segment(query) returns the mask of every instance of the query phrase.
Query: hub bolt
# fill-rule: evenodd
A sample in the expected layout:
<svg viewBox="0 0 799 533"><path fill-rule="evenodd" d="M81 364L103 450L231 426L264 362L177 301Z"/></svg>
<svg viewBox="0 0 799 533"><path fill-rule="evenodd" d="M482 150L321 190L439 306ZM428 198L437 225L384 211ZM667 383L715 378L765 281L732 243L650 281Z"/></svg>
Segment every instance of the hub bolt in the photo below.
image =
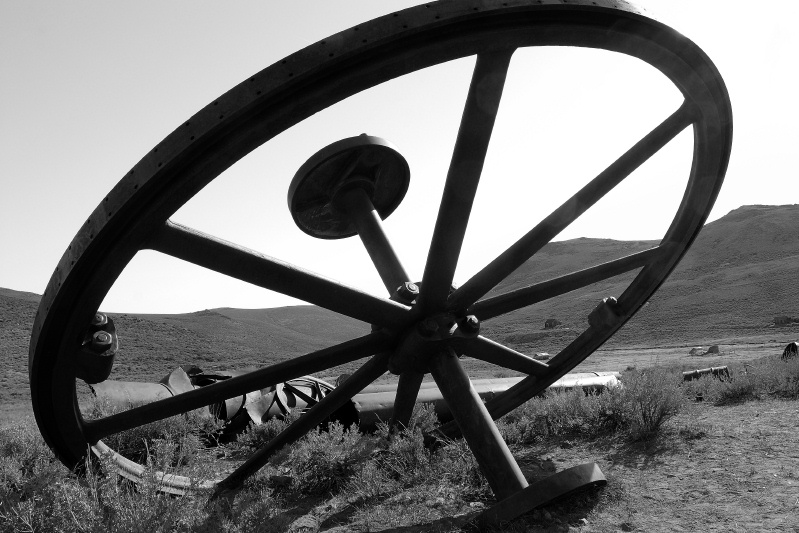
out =
<svg viewBox="0 0 799 533"><path fill-rule="evenodd" d="M419 288L415 283L409 282L405 282L404 284L397 288L396 292L399 298L409 303L416 299L419 293Z"/></svg>
<svg viewBox="0 0 799 533"><path fill-rule="evenodd" d="M467 333L473 334L479 332L480 327L480 323L476 316L472 315L467 315L461 323L461 328Z"/></svg>
<svg viewBox="0 0 799 533"><path fill-rule="evenodd" d="M111 347L113 343L112 335L104 331L98 331L92 336L92 340L91 347L93 351L100 353L105 351Z"/></svg>
<svg viewBox="0 0 799 533"><path fill-rule="evenodd" d="M621 319L621 309L616 298L612 297L608 297L603 299L591 312L588 317L588 322L590 327L600 330L615 327Z"/></svg>
<svg viewBox="0 0 799 533"><path fill-rule="evenodd" d="M93 328L101 328L108 324L108 319L106 315L102 313L96 313L91 321L90 326Z"/></svg>

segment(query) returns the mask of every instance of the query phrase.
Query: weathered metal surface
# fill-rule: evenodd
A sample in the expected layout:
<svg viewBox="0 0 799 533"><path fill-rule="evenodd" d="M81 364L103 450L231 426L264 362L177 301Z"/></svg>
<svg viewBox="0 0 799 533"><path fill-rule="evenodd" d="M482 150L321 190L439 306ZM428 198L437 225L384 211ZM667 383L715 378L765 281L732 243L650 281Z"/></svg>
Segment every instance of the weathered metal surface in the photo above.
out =
<svg viewBox="0 0 799 533"><path fill-rule="evenodd" d="M484 0L477 2L444 1L413 7L351 28L287 57L225 93L164 139L129 172L93 212L64 255L44 293L33 328L29 364L33 409L44 440L70 468L82 463L89 443L100 449L103 436L212 404L227 417L247 404L245 395L318 371L372 356L352 377L313 405L293 424L217 486L217 493L232 489L263 465L276 448L296 440L346 403L387 369L405 376L396 406L403 420L424 389L415 374L432 370L461 427L449 426L450 433L463 432L497 496L529 494L514 471L515 461L504 450L492 420L510 411L568 373L613 335L656 291L692 243L709 214L724 177L732 143L732 118L728 94L716 67L696 45L677 32L645 16L627 2L608 0ZM216 177L254 149L308 117L372 86L428 67L471 55L478 56L449 168L418 297L402 300L399 289L410 281L367 205L354 203L352 218L361 217L362 236L390 296L374 296L273 258L169 221L169 217ZM87 326L118 276L139 251L152 249L258 286L281 292L372 325L375 333L244 375L233 377L94 421L84 420L75 408L75 377L91 383L110 371L109 359L81 362ZM571 46L602 49L639 58L664 74L685 99L674 113L455 291L452 283L511 57L518 47ZM693 158L683 200L660 245L654 250L482 300L491 290L680 133L693 129ZM590 313L588 328L546 364L537 363L505 346L478 335L479 322L633 269L640 269L625 291ZM454 355L471 354L502 366L525 369L530 375L483 405ZM103 333L87 345L108 351L114 342ZM499 520L515 516L524 506L497 510ZM259 404L261 417L269 410Z"/></svg>
<svg viewBox="0 0 799 533"><path fill-rule="evenodd" d="M475 391L455 352L450 348L431 357L430 370L448 405L455 421L458 425L491 489L498 499L503 499L527 487L527 481L496 426L487 411L484 404Z"/></svg>
<svg viewBox="0 0 799 533"><path fill-rule="evenodd" d="M358 414L358 423L360 428L369 429L378 423L390 420L393 414L394 400L397 394L397 385L393 383L371 385L352 399ZM619 386L619 372L593 372L568 374L551 385L547 390L564 391L579 387L588 392L600 392L609 387ZM445 422L452 419L450 410L441 392L434 381L422 382L415 403L431 404L440 420ZM498 396L525 378L519 377L511 378L491 378L471 380L472 386L480 398L485 402Z"/></svg>
<svg viewBox="0 0 799 533"><path fill-rule="evenodd" d="M89 384L102 382L108 378L111 373L115 356L119 346L115 328L112 320L102 313L96 313L84 334L80 349L75 354L75 376Z"/></svg>
<svg viewBox="0 0 799 533"><path fill-rule="evenodd" d="M339 239L363 233L356 220L345 210L339 209L335 201L336 197L352 189L364 191L381 220L387 218L398 206L406 194L410 178L410 170L406 161L393 144L384 139L364 134L338 141L322 149L305 162L296 173L288 189L288 205L295 222L300 229L314 237L328 239Z"/></svg>
<svg viewBox="0 0 799 533"><path fill-rule="evenodd" d="M712 367L703 369L699 369L691 371L682 372L683 380L688 381L696 380L703 376L710 375L718 379L728 379L730 376L729 370L727 366L721 366L717 367Z"/></svg>
<svg viewBox="0 0 799 533"><path fill-rule="evenodd" d="M799 343L795 342L792 342L787 345L783 351L781 358L784 360L790 359L796 357L799 352Z"/></svg>
<svg viewBox="0 0 799 533"><path fill-rule="evenodd" d="M388 352L383 352L374 356L357 370L354 374L341 385L332 391L274 438L248 458L245 462L223 480L218 483L214 493L214 497L224 496L227 492L237 490L245 480L256 472L266 464L271 456L282 447L294 443L329 418L367 385L372 382L387 371Z"/></svg>
<svg viewBox="0 0 799 533"><path fill-rule="evenodd" d="M244 374L175 396L97 420L82 420L83 437L89 443L94 443L105 436L210 405L269 386L303 376L304 372L320 370L362 358L371 353L388 348L391 344L385 333L378 331L357 339L273 365L269 367Z"/></svg>
<svg viewBox="0 0 799 533"><path fill-rule="evenodd" d="M607 484L606 478L596 463L586 463L562 471L535 483L499 502L485 511L479 516L478 521L482 526L490 526L497 527L502 523L537 508L567 497L573 493L595 487L603 486Z"/></svg>
<svg viewBox="0 0 799 533"><path fill-rule="evenodd" d="M303 412L315 404L335 388L330 383L312 376L304 376L209 405L210 412L220 419L230 423L229 434L243 430L250 422L260 424L274 417L282 417L295 410ZM203 372L195 367L194 371L186 372L181 368L176 369L157 383L131 382L109 380L91 386L98 402L114 411L121 411L210 385L245 374L239 371ZM372 430L380 423L388 422L395 418L395 404L400 386L397 382L370 385L351 398L350 402L335 417L347 425L355 423L363 430ZM547 390L562 391L578 388L594 393L619 385L619 372L591 372L568 374L550 386ZM411 404L420 403L431 404L440 420L447 421L453 417L442 393L433 380L416 385L416 396ZM524 379L520 377L507 378L491 378L471 380L472 386L482 401L488 401ZM407 425L411 413L400 415L401 424ZM418 374L419 380L425 376Z"/></svg>
<svg viewBox="0 0 799 533"><path fill-rule="evenodd" d="M478 53L447 176L422 281L419 306L423 315L439 313L454 307L450 302L450 291L461 248L500 102L511 57L516 47L511 44L506 45L501 41L493 43L490 51Z"/></svg>

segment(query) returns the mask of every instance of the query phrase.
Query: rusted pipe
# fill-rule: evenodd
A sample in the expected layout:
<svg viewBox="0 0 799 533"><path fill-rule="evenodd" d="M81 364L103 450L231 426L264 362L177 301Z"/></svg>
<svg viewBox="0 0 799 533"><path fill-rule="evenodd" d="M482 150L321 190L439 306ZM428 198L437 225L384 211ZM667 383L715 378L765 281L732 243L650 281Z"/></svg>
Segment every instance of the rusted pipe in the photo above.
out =
<svg viewBox="0 0 799 533"><path fill-rule="evenodd" d="M688 371L682 373L684 381L691 381L699 379L701 376L710 375L721 380L730 378L729 370L727 366L720 366L718 367L713 367Z"/></svg>
<svg viewBox="0 0 799 533"><path fill-rule="evenodd" d="M334 389L333 385L312 376L307 376L229 399L224 402L209 406L210 412L228 423L226 433L231 434L243 430L250 422L260 424L274 417L282 417L295 410L305 411ZM121 411L228 379L244 373L240 371L202 372L195 367L187 372L179 367L157 383L127 382L110 380L91 386L98 401L114 411ZM393 414L398 383L372 384L353 397L350 403L336 413L335 418L347 426L354 423L364 430L374 429L378 423L390 421ZM594 392L618 385L619 372L591 372L568 374L553 384L548 390L570 390L577 387ZM449 408L435 382L429 381L421 383L416 403L431 404L440 420L447 421L452 418ZM472 386L483 401L487 401L521 381L523 377L472 379Z"/></svg>

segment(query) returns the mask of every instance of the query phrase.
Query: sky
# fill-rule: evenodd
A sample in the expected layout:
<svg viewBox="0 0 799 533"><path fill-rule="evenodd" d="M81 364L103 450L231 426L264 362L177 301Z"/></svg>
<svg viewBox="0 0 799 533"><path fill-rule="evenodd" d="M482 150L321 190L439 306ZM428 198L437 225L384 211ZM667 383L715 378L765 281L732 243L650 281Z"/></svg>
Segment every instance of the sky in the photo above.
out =
<svg viewBox="0 0 799 533"><path fill-rule="evenodd" d="M420 3L401 0L315 0L215 2L195 0L122 2L67 1L0 2L0 241L0 287L41 294L62 254L88 215L131 167L178 125L233 86L297 50L337 32L379 16ZM382 296L385 291L358 238L322 242L303 233L293 223L286 202L287 187L298 168L315 152L334 141L366 132L393 142L409 163L412 181L405 199L383 225L411 277L420 280L474 60L465 58L395 79L348 99L296 125L235 164L178 211L171 219ZM460 284L542 219L678 107L681 95L660 73L637 59L598 50L550 48L518 50L514 55L455 280ZM728 86L734 117L733 147L727 177L709 220L714 220L744 204L797 204L799 196L795 153L799 144L796 60L799 42L793 23L799 17L799 4L788 0L769 1L767 9L739 0L641 0L637 4L696 42L713 60ZM297 304L295 300L227 278L152 252L139 252L111 290L100 308L112 312L178 313L218 307L258 308ZM685 131L559 236L559 240L586 236L630 240L661 239L679 205L690 168L692 133Z"/></svg>

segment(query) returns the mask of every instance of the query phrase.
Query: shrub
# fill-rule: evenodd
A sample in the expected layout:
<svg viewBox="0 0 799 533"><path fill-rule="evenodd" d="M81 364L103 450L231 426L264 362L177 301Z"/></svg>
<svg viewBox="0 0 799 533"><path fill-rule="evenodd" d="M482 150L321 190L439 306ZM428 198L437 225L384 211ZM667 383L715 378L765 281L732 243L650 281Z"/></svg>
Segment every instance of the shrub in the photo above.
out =
<svg viewBox="0 0 799 533"><path fill-rule="evenodd" d="M713 402L717 405L737 404L770 396L792 399L799 398L799 358L785 360L775 357L765 357L750 364L730 366L730 377L722 380L709 376L704 376L696 381L685 383L683 387L686 395L691 398L701 398Z"/></svg>
<svg viewBox="0 0 799 533"><path fill-rule="evenodd" d="M493 494L473 454L464 439L453 441L449 441L436 452L434 460L435 469L431 469L430 474L455 486L455 487L465 501L488 500L492 498Z"/></svg>
<svg viewBox="0 0 799 533"><path fill-rule="evenodd" d="M103 439L106 444L122 456L142 464L157 463L162 470L171 467L191 465L204 461L207 456L205 443L216 444L216 437L222 429L223 423L203 410L196 410L185 414L171 417L115 434ZM86 417L88 420L112 415L117 411L106 404L95 402Z"/></svg>
<svg viewBox="0 0 799 533"><path fill-rule="evenodd" d="M629 411L629 422L626 430L631 440L645 440L655 435L666 421L676 415L680 410L683 400L673 375L656 369L652 369L645 372L629 372L624 375L622 380L624 397Z"/></svg>
<svg viewBox="0 0 799 533"><path fill-rule="evenodd" d="M386 441L385 448L378 454L377 461L379 468L391 478L400 481L405 486L416 483L429 476L431 464L430 452L425 446L423 432L418 428L409 427L393 435Z"/></svg>
<svg viewBox="0 0 799 533"><path fill-rule="evenodd" d="M583 393L581 389L574 389L570 391L551 393L539 398L534 398L503 418L497 426L506 442L514 444L529 444L543 438L554 437L564 437L579 433L590 428L595 415L596 407L594 398Z"/></svg>
<svg viewBox="0 0 799 533"><path fill-rule="evenodd" d="M0 501L5 503L33 498L41 490L69 473L54 456L39 434L34 423L30 420L0 428Z"/></svg>
<svg viewBox="0 0 799 533"><path fill-rule="evenodd" d="M280 418L274 417L259 425L251 424L238 436L235 442L229 444L228 448L236 452L248 454L260 448L269 442L299 417L301 413L296 410L291 412L284 418Z"/></svg>
<svg viewBox="0 0 799 533"><path fill-rule="evenodd" d="M540 439L584 436L593 437L604 434L623 433L633 441L649 438L657 434L663 424L680 410L682 399L678 386L679 382L675 372L662 369L654 369L644 372L634 370L623 373L620 387L611 387L598 394L586 394L580 389L551 393L543 397L533 399L499 421L498 428L508 444L530 444Z"/></svg>
<svg viewBox="0 0 799 533"><path fill-rule="evenodd" d="M345 429L340 423L334 422L329 425L328 431L317 430L311 432L292 446L284 448L284 453L278 455L273 459L273 463L279 464L288 469L293 480L293 488L305 494L324 494L330 492L338 492L356 472L358 463L363 462L374 449L374 438L364 437L360 434L355 426Z"/></svg>

